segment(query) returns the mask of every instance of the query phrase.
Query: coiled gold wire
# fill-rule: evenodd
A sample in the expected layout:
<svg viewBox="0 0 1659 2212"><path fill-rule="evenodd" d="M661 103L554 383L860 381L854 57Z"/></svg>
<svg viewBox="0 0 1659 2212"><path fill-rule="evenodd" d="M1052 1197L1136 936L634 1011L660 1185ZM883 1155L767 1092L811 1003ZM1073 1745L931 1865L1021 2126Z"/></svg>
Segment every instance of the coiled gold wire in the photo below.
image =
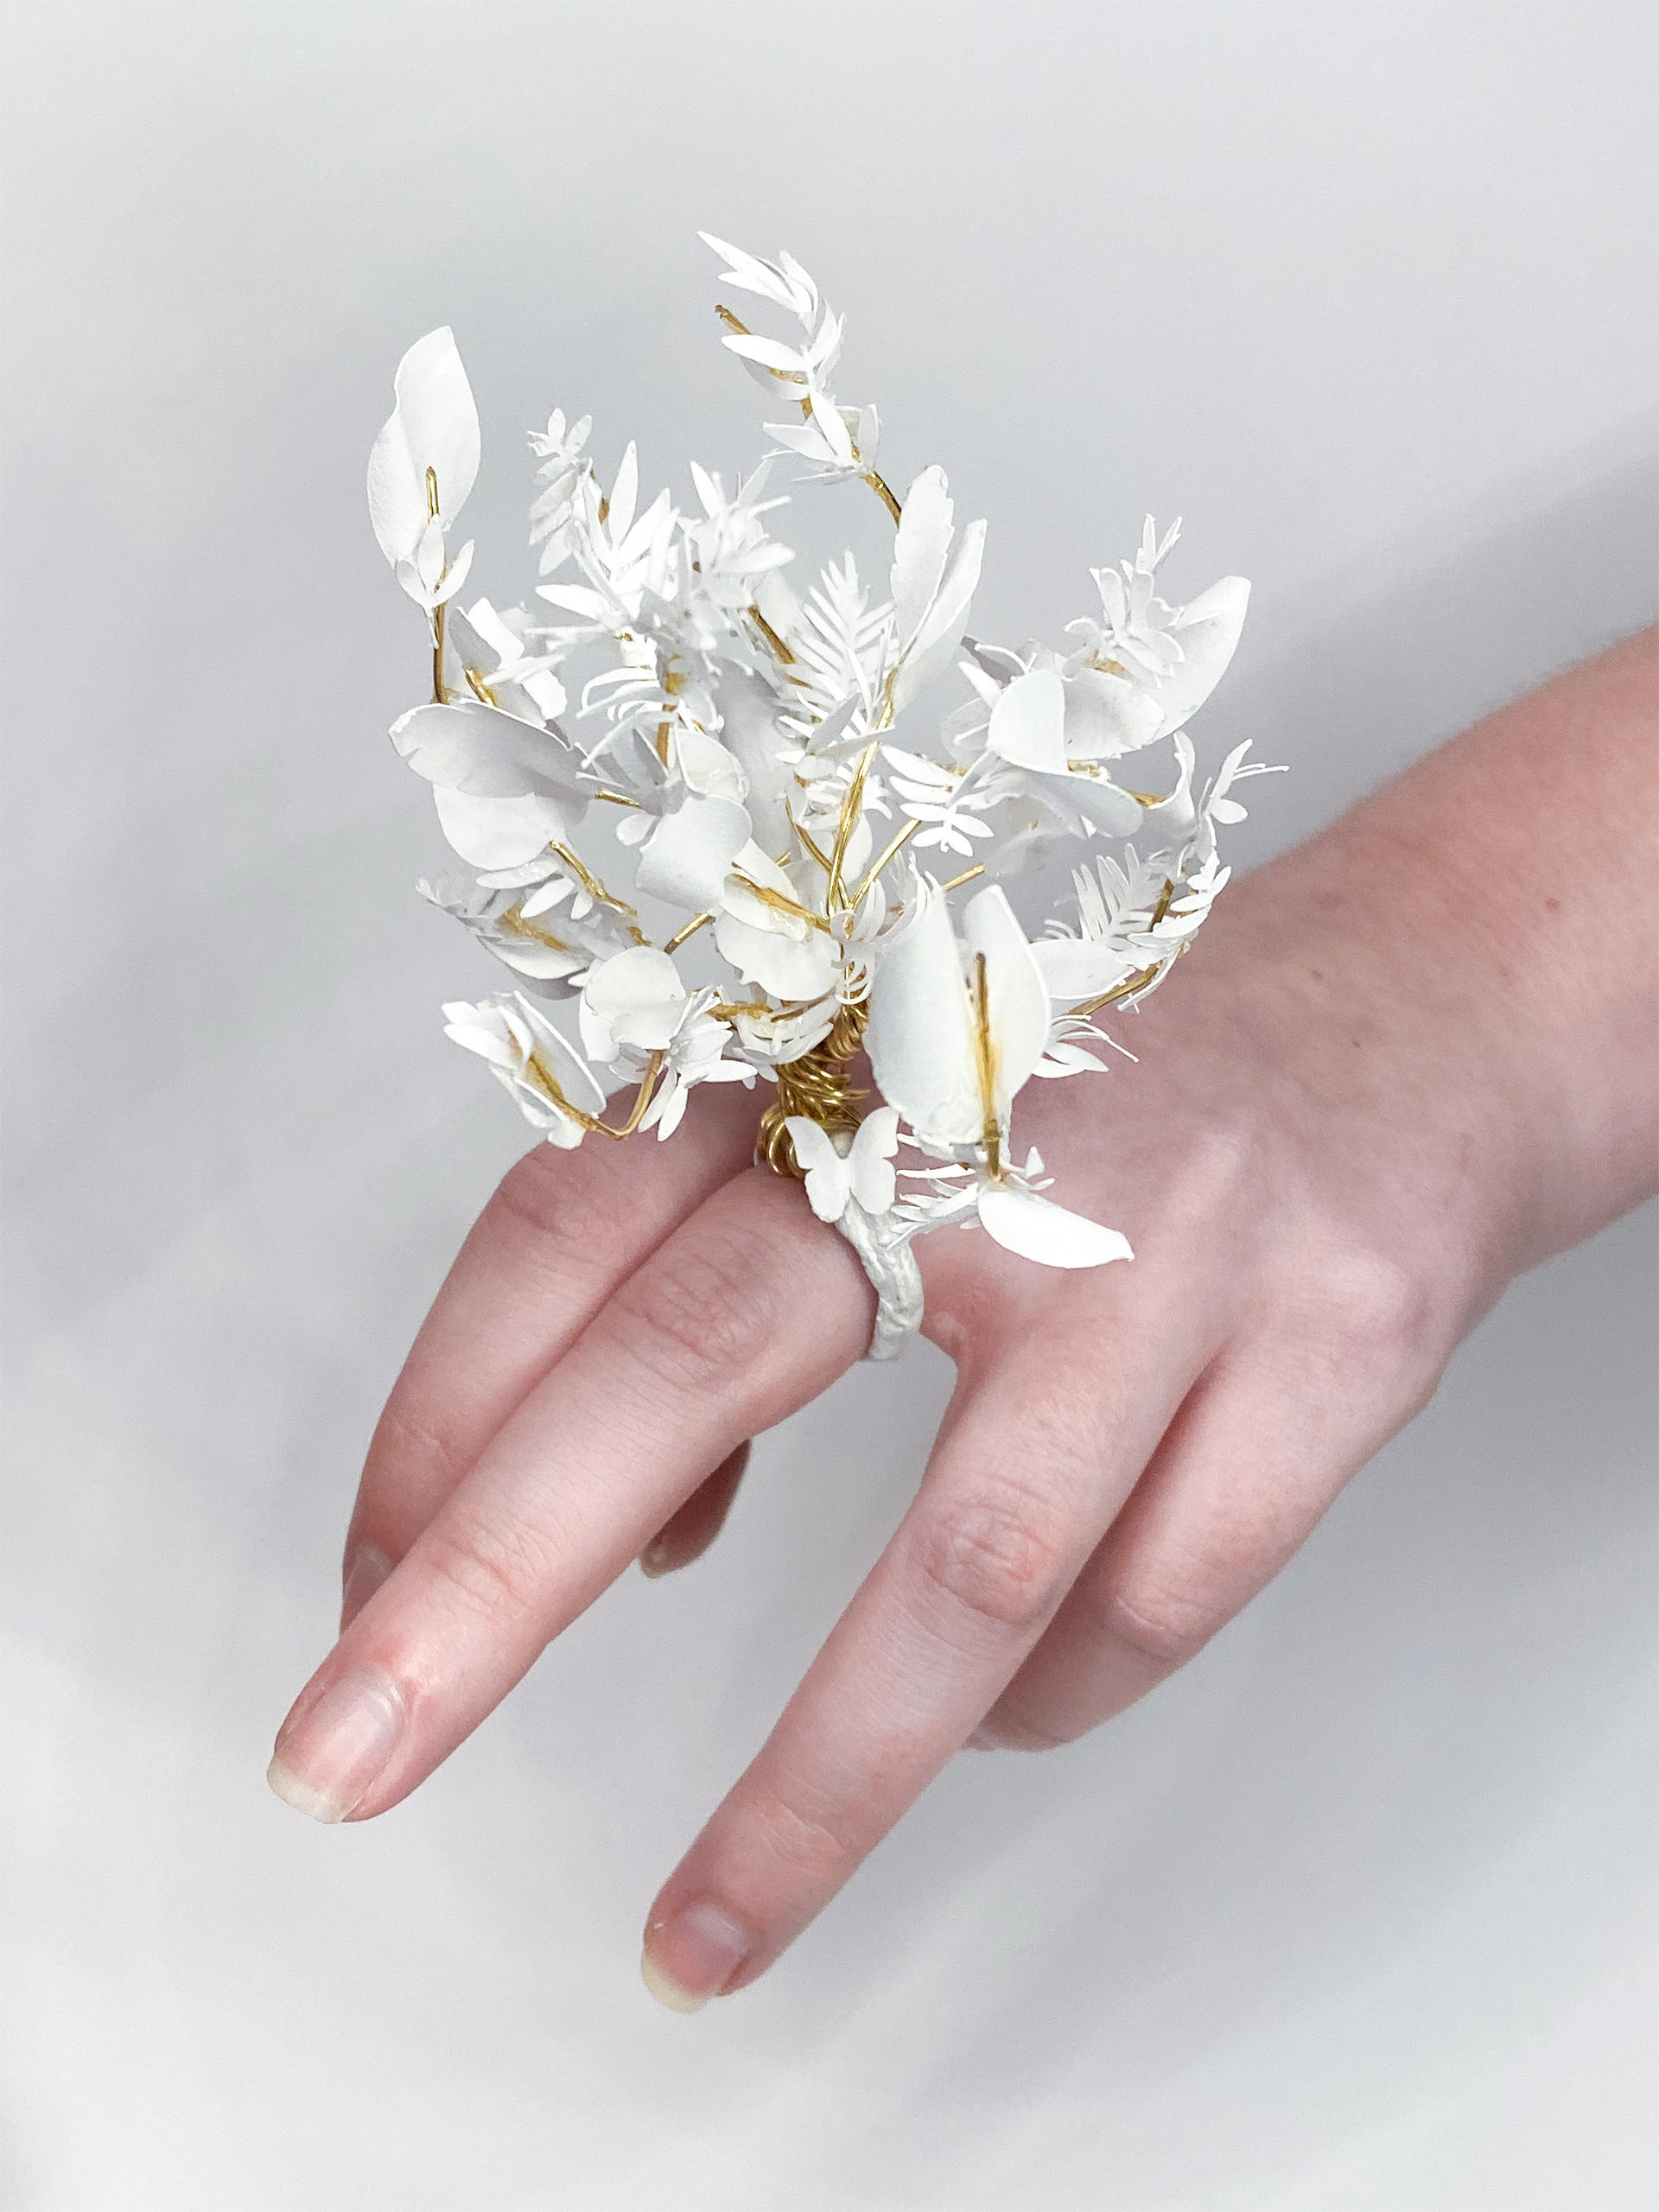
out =
<svg viewBox="0 0 1659 2212"><path fill-rule="evenodd" d="M861 1003L842 1005L827 1035L804 1055L777 1067L777 1096L762 1115L757 1139L756 1160L781 1174L804 1180L785 1122L793 1115L811 1119L832 1135L855 1131L861 1120L855 1103L870 1096L867 1090L853 1087L848 1080L849 1065L861 1049L868 1014L867 1007Z"/></svg>

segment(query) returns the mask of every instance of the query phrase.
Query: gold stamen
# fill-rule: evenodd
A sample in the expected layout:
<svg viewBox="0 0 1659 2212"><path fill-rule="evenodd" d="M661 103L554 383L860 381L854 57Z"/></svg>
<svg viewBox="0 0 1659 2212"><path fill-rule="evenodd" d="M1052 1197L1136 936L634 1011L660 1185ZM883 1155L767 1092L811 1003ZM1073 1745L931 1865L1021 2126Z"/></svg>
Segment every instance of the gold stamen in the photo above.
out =
<svg viewBox="0 0 1659 2212"><path fill-rule="evenodd" d="M825 916L816 913L791 898L767 886L754 881L741 870L734 868L731 871L737 881L748 892L773 910L786 913L826 932L830 931L830 924Z"/></svg>
<svg viewBox="0 0 1659 2212"><path fill-rule="evenodd" d="M995 1107L995 1050L990 1027L986 957L982 952L975 955L972 991L976 1070L983 1116L982 1138L988 1157L988 1170L993 1180L1001 1180L1002 1173L1000 1149L1000 1129Z"/></svg>
<svg viewBox="0 0 1659 2212"><path fill-rule="evenodd" d="M535 1052L531 1053L524 1071L544 1096L588 1131L617 1140L626 1138L636 1132L646 1110L664 1065L664 1055L659 1052L652 1055L626 1123L617 1128L572 1104Z"/></svg>
<svg viewBox="0 0 1659 2212"><path fill-rule="evenodd" d="M629 931L634 944L648 944L651 940L637 927L637 909L608 892L575 853L567 844L555 843L550 849L576 878L582 887L595 902L607 906L629 919Z"/></svg>
<svg viewBox="0 0 1659 2212"><path fill-rule="evenodd" d="M788 645L769 623L755 605L747 611L776 657L785 664L794 665L797 658Z"/></svg>
<svg viewBox="0 0 1659 2212"><path fill-rule="evenodd" d="M983 863L978 863L939 886L941 893L948 893L985 873Z"/></svg>
<svg viewBox="0 0 1659 2212"><path fill-rule="evenodd" d="M447 602L441 602L431 610L433 645L433 703L446 703L446 692L443 677ZM429 519L436 519L440 512L438 482L435 467L429 465L425 472L425 485Z"/></svg>
<svg viewBox="0 0 1659 2212"><path fill-rule="evenodd" d="M497 918L495 925L509 934L536 942L549 949L565 954L575 954L576 950L534 920L525 918L522 912L521 903L514 905Z"/></svg>

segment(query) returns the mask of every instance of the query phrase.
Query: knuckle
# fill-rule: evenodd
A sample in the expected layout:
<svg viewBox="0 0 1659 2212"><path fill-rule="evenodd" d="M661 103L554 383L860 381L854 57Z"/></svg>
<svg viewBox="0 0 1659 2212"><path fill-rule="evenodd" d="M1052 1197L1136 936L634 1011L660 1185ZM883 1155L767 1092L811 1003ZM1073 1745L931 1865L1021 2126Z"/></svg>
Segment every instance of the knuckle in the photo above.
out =
<svg viewBox="0 0 1659 2212"><path fill-rule="evenodd" d="M925 1586L957 1610L1002 1628L1025 1630L1046 1619L1065 1593L1071 1567L1062 1522L1053 1507L1016 1485L1005 1482L982 1487L976 1495L931 1519L918 1541L917 1567Z"/></svg>
<svg viewBox="0 0 1659 2212"><path fill-rule="evenodd" d="M975 1735L979 1748L1033 1753L1058 1751L1077 1740L1090 1730L1086 1725L1073 1730L1052 1728L994 1708Z"/></svg>
<svg viewBox="0 0 1659 2212"><path fill-rule="evenodd" d="M1220 1625L1213 1608L1197 1590L1173 1586L1144 1575L1121 1574L1109 1578L1092 1597L1091 1625L1138 1656L1166 1669L1179 1669L1197 1656Z"/></svg>
<svg viewBox="0 0 1659 2212"><path fill-rule="evenodd" d="M808 1870L816 1878L834 1878L858 1854L859 1839L826 1811L819 1813L773 1787L758 1796L747 1810L767 1855L795 1870Z"/></svg>
<svg viewBox="0 0 1659 2212"><path fill-rule="evenodd" d="M375 1468L394 1471L400 1488L438 1486L452 1490L467 1470L452 1439L442 1429L425 1421L413 1405L400 1404L395 1395L383 1411L371 1441L367 1462Z"/></svg>
<svg viewBox="0 0 1659 2212"><path fill-rule="evenodd" d="M607 1325L656 1379L686 1390L702 1391L729 1386L753 1367L773 1333L776 1315L786 1300L786 1262L773 1236L760 1225L715 1228L706 1224L696 1236L674 1240L614 1295L607 1310Z"/></svg>
<svg viewBox="0 0 1659 2212"><path fill-rule="evenodd" d="M562 1265L591 1263L601 1259L624 1240L631 1211L626 1189L614 1175L605 1173L609 1163L584 1149L567 1154L544 1143L536 1147L512 1166L499 1185L486 1215L494 1232L505 1237L518 1253L542 1255Z"/></svg>
<svg viewBox="0 0 1659 2212"><path fill-rule="evenodd" d="M1348 1252L1327 1266L1320 1278L1323 1329L1340 1357L1367 1365L1383 1363L1395 1369L1411 1366L1427 1353L1433 1325L1433 1303L1421 1277L1397 1260L1375 1251Z"/></svg>
<svg viewBox="0 0 1659 2212"><path fill-rule="evenodd" d="M541 1610L550 1580L550 1555L544 1539L523 1523L503 1520L470 1525L464 1536L437 1526L427 1532L423 1563L468 1614L494 1624Z"/></svg>
<svg viewBox="0 0 1659 2212"><path fill-rule="evenodd" d="M1263 1137L1253 1117L1242 1109L1209 1112L1198 1126L1185 1131L1179 1168L1174 1173L1168 1199L1178 1216L1207 1221L1228 1211L1240 1192L1258 1181L1262 1171Z"/></svg>

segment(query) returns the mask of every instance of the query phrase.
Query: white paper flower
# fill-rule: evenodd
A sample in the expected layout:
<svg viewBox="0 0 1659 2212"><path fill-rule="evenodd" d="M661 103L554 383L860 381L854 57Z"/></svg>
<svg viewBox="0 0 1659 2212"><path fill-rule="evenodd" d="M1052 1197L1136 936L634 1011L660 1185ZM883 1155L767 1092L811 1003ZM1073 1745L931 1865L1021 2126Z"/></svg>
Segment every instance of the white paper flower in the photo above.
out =
<svg viewBox="0 0 1659 2212"><path fill-rule="evenodd" d="M807 1197L816 1216L827 1222L838 1222L853 1199L869 1214L882 1214L894 1205L897 1180L892 1160L899 1143L897 1109L885 1106L868 1115L851 1136L835 1138L815 1122L803 1116L787 1116L785 1123L804 1173Z"/></svg>
<svg viewBox="0 0 1659 2212"><path fill-rule="evenodd" d="M444 327L419 340L402 358L395 381L396 404L371 453L368 472L370 514L378 541L406 593L429 609L449 599L465 579L474 549L470 543L453 559L447 550L447 533L476 480L480 449L479 421L474 398L449 327Z"/></svg>
<svg viewBox="0 0 1659 2212"><path fill-rule="evenodd" d="M450 1002L443 1007L447 1035L484 1059L517 1102L525 1118L559 1149L573 1149L580 1144L587 1128L582 1115L596 1116L604 1109L605 1096L588 1067L524 993L517 993L478 1003Z"/></svg>

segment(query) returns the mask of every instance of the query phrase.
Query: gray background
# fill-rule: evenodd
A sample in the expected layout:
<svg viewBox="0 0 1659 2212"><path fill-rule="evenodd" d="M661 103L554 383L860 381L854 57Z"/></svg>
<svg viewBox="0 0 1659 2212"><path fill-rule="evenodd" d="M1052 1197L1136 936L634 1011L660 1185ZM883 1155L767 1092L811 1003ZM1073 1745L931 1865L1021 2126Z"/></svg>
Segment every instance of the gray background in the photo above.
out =
<svg viewBox="0 0 1659 2212"><path fill-rule="evenodd" d="M753 1748L903 1507L948 1382L936 1354L856 1376L765 1442L726 1538L682 1581L624 1579L412 1802L359 1831L305 1826L264 1789L271 1730L331 1637L338 1541L372 1419L462 1230L524 1136L506 1103L438 1033L436 1001L484 983L470 949L410 888L443 855L427 798L382 734L423 683L421 629L371 540L361 474L402 347L453 321L486 423L477 581L504 604L526 588L524 427L592 406L604 466L637 433L649 482L757 450L752 389L716 344L700 226L803 257L850 319L845 392L880 400L895 481L937 458L992 534L977 627L1018 638L1087 607L1086 566L1131 549L1144 506L1188 517L1177 596L1233 569L1256 579L1245 645L1203 731L1288 761L1240 842L1259 858L1503 697L1653 616L1652 21L1637 6L613 5L35 5L10 10L9 67L10 1471L5 1637L12 1859L6 2205L41 2212L526 2212L588 2207L811 2212L1438 2212L1649 2204L1654 2178L1639 2108L1651 2051L1651 1224L1632 1220L1517 1286L1459 1357L1436 1402L1348 1493L1290 1572L1191 1669L1116 1726L1050 1759L961 1758L763 1986L688 2024L658 2011L635 1978L639 1927L656 1884ZM1586 850L1563 761L1561 861L1619 874L1617 836ZM830 520L868 547L880 518L852 490Z"/></svg>

